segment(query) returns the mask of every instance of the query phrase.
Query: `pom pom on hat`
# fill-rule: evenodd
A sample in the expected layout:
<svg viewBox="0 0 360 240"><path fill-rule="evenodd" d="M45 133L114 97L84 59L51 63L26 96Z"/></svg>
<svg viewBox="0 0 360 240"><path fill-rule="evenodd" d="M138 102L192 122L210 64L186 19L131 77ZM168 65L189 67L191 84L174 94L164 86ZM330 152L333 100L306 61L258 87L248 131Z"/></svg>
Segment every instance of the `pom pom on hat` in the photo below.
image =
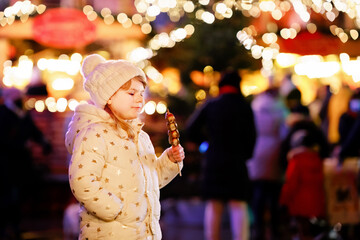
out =
<svg viewBox="0 0 360 240"><path fill-rule="evenodd" d="M101 63L107 62L106 61L106 59L105 59L101 56L97 54L93 54L91 55L90 55L84 59L82 67L82 75L86 78L96 67L98 65Z"/></svg>
<svg viewBox="0 0 360 240"><path fill-rule="evenodd" d="M123 60L106 60L101 56L97 54L93 54L86 57L83 62L82 69L81 73L85 79L84 84L84 88L90 95L91 99L95 105L101 108L104 108L108 101L115 93L121 86L134 77L139 76L146 82L146 77L143 71L139 68L130 62Z"/></svg>

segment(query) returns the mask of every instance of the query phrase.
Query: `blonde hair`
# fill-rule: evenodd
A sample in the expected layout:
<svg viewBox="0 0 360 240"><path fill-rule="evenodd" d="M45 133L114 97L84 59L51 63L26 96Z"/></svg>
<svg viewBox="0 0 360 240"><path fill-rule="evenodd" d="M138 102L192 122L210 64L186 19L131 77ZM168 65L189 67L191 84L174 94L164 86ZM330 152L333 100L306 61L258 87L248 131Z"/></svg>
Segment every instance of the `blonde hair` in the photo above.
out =
<svg viewBox="0 0 360 240"><path fill-rule="evenodd" d="M126 121L122 119L116 117L107 104L105 107L105 109L120 126L123 129L127 132L129 139L134 140L135 136L135 131L129 122ZM145 88L147 84L143 77L139 76L135 76L135 77L129 80L120 87L119 90L127 90L130 88L132 80L137 80L143 84L144 88Z"/></svg>

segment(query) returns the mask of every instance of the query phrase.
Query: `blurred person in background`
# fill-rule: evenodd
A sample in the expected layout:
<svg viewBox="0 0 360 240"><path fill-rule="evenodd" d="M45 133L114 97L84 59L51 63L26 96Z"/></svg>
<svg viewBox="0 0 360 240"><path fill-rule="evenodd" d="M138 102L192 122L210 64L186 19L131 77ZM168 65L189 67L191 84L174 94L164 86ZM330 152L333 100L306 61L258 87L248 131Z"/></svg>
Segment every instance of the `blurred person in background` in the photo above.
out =
<svg viewBox="0 0 360 240"><path fill-rule="evenodd" d="M229 211L233 240L247 240L250 236L248 209L248 204L251 197L251 186L246 165L246 161L251 158L255 144L256 138L256 131L253 113L249 103L245 99L240 90L240 84L241 78L237 71L230 70L222 74L219 84L219 96L215 98L210 99L197 109L189 119L187 123L187 133L189 141L199 144L205 141L208 141L208 148L205 154L202 171L203 176L202 187L202 196L206 201L204 221L204 232L206 240L217 240L221 239L222 216L225 207L228 207Z"/></svg>
<svg viewBox="0 0 360 240"><path fill-rule="evenodd" d="M311 117L316 125L320 127L325 135L326 138L328 138L328 127L329 123L328 110L329 102L332 95L329 85L323 85L318 88L317 92L316 97L308 106L310 114Z"/></svg>
<svg viewBox="0 0 360 240"><path fill-rule="evenodd" d="M298 231L296 233L307 235L309 234L309 228L308 221L313 213L314 217L323 217L325 204L324 196L323 164L323 159L329 156L330 150L329 144L325 135L319 126L317 126L311 118L308 107L301 104L298 104L290 109L290 113L285 120L288 127L288 131L281 145L280 159L282 168L285 173L285 181L282 188L280 199L280 205L285 207L287 215L293 219L294 225L288 225L289 229ZM316 200L310 195L316 192Z"/></svg>
<svg viewBox="0 0 360 240"><path fill-rule="evenodd" d="M266 226L270 224L270 238L275 240L279 238L279 223L278 219L279 211L279 206L278 201L282 183L282 173L279 160L281 143L285 133L285 129L284 108L279 104L278 95L278 89L272 88L260 94L255 97L251 104L252 108L254 112L257 132L257 138L253 156L248 162L249 175L253 185L253 193L251 206L254 216L254 222L252 232L252 239L257 240L269 239L266 236ZM271 217L266 222L266 215Z"/></svg>
<svg viewBox="0 0 360 240"><path fill-rule="evenodd" d="M288 129L286 134L281 144L280 158L280 162L283 169L285 171L287 167L288 161L287 155L291 148L291 138L296 132L300 130L304 130L308 133L310 138L313 139L319 149L318 150L321 158L323 159L329 156L330 151L330 147L327 139L321 128L316 125L311 119L308 107L301 104L299 104L290 109L290 113L286 119L286 124Z"/></svg>
<svg viewBox="0 0 360 240"><path fill-rule="evenodd" d="M357 177L356 182L357 193L359 197L360 189L360 176L359 172L360 154L360 89L356 89L350 99L348 105L348 110L341 115L339 122L339 132L340 138L339 145L336 147L334 155L338 158L339 164L340 166L346 164L353 167L352 170L354 170ZM356 224L343 224L342 230L342 234L346 237L350 239L350 235L356 236L360 236L360 224L359 222Z"/></svg>
<svg viewBox="0 0 360 240"><path fill-rule="evenodd" d="M288 153L287 156L288 163L285 176L285 181L281 191L280 201L280 205L285 206L289 215L291 218L291 224L289 225L294 231L293 239L298 239L302 240L309 239L313 239L314 236L311 227L310 221L313 219L325 219L326 215L326 207L324 181L323 164L323 160L320 156L319 151L319 144L313 136L305 129L300 129L291 134L290 143L291 148Z"/></svg>
<svg viewBox="0 0 360 240"><path fill-rule="evenodd" d="M360 157L360 88L354 92L349 101L349 105L347 111L341 115L339 122L339 129L340 139L339 144L340 148L338 153L340 162L343 162L346 158L351 157Z"/></svg>
<svg viewBox="0 0 360 240"><path fill-rule="evenodd" d="M22 207L31 196L36 193L36 188L39 188L38 182L41 178L40 174L36 169L32 157L32 153L28 146L28 141L33 141L41 146L45 155L49 154L53 148L33 121L29 111L25 110L23 104L24 98L22 90L14 88L6 88L2 90L4 104L0 106L0 128L1 136L0 140L1 162L2 163L0 176L1 188L0 206L2 215L0 222L0 239L19 239L21 231L19 226L22 216Z"/></svg>
<svg viewBox="0 0 360 240"><path fill-rule="evenodd" d="M289 111L295 107L298 107L296 106L301 105L301 93L299 89L295 87L290 91L289 92L285 97L285 104Z"/></svg>
<svg viewBox="0 0 360 240"><path fill-rule="evenodd" d="M328 103L327 110L328 126L327 139L331 147L335 147L338 143L340 139L339 126L340 118L344 112L345 113L348 109L348 104L350 100L353 93L353 92L348 86L344 85L335 93L331 95Z"/></svg>

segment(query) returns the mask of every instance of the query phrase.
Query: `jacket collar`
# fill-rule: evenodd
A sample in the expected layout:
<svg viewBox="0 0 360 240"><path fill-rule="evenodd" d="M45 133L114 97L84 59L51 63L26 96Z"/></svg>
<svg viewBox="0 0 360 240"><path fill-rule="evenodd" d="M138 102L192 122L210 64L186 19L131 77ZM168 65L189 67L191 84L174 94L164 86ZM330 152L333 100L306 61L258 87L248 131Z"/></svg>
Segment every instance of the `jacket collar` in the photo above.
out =
<svg viewBox="0 0 360 240"><path fill-rule="evenodd" d="M144 125L144 124L140 119L136 118L136 119L126 121L131 125L135 132L135 140L137 143L138 136L141 130ZM120 138L125 139L129 138L128 137L128 135L126 131L122 128L121 127L118 123L116 123L116 127L118 131Z"/></svg>
<svg viewBox="0 0 360 240"><path fill-rule="evenodd" d="M232 93L235 94L233 93L237 94L240 93L240 89L236 87L228 85L223 85L225 86L220 87L219 92L220 95Z"/></svg>

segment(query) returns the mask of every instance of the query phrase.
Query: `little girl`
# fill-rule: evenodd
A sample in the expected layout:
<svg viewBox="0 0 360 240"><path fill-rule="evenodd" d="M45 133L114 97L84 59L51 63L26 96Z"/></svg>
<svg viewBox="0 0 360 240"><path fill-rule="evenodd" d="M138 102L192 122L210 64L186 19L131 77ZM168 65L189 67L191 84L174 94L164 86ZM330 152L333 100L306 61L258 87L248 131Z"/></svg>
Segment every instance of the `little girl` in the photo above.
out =
<svg viewBox="0 0 360 240"><path fill-rule="evenodd" d="M143 125L138 118L144 103L144 91L146 84L146 78L142 70L127 61L121 60L111 60L107 61L99 55L93 54L84 59L82 67L82 74L85 79L84 88L90 95L93 104L81 104L75 110L66 135L66 146L72 156L69 168L69 181L72 192L81 205L80 216L80 234L79 239L130 239L161 239L161 232L159 223L160 213L159 190L171 181L177 174L182 167L182 161L184 157L184 149L180 146L167 148L160 157L155 156L154 148L148 135L141 129Z"/></svg>
<svg viewBox="0 0 360 240"><path fill-rule="evenodd" d="M288 165L286 170L285 181L281 190L280 205L286 206L290 217L292 218L292 222L297 231L296 234L299 239L303 239L307 237L313 238L311 228L310 219L315 218L325 219L326 215L326 199L324 185L323 162L318 150L319 146L307 131L307 130L302 129L294 132L290 140L292 148L287 155L288 159Z"/></svg>

